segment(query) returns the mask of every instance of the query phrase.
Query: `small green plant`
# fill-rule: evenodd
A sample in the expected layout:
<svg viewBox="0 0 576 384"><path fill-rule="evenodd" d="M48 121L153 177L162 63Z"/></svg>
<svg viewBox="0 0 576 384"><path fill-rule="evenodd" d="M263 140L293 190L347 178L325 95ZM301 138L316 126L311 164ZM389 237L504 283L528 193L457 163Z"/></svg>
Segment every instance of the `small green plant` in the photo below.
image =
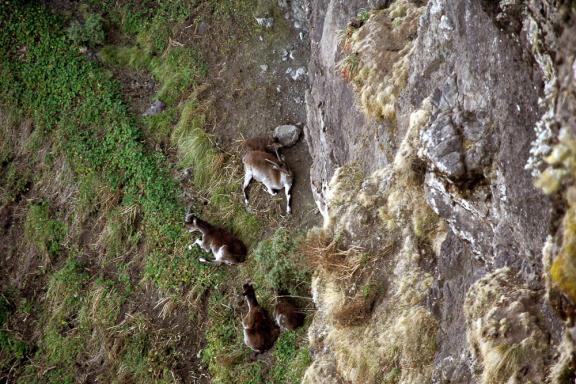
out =
<svg viewBox="0 0 576 384"><path fill-rule="evenodd" d="M401 369L397 367L394 367L388 372L384 375L382 383L385 384L393 384L397 383L400 379L401 375Z"/></svg>
<svg viewBox="0 0 576 384"><path fill-rule="evenodd" d="M250 362L250 351L244 347L238 315L237 282L245 277L239 272L199 264L200 250L185 250L190 238L182 229L181 189L172 177L170 159L149 141L163 142L179 149L177 168L192 167L193 185L210 204L204 213L210 221L222 220L249 245L255 244L263 229L255 215L246 212L239 199L240 181L236 161L219 150L204 129L209 117L210 107L197 103L196 96L207 72L197 48L174 41L173 26L189 17L189 2L162 2L156 7L147 7L148 1L121 4L108 1L90 3L122 25L118 30L135 36L122 36L123 42L136 41L133 47L107 47L100 52L105 63L129 69L149 71L159 83L157 96L168 105L160 115L136 120L122 98L120 85L99 62L86 61L79 53L78 45L98 46L104 43L103 22L97 15L64 31L60 20L41 5L13 1L0 8L3 32L0 36L0 98L21 115L33 119L34 151L51 154L42 165L49 167L63 160L70 167L71 207L41 195L47 201L30 205L26 221L26 238L54 261L43 270L47 288L44 299L19 307L18 316L26 314L37 322L37 336L19 364L17 383L74 383L92 364L97 367L96 381L109 382L171 383L183 358L181 335L162 333L164 324L142 312L154 308L137 301L150 299L148 293L151 288L196 322L204 317L204 307L196 312L196 303L208 301L207 343L202 356L209 366L214 382L247 383L269 383L268 367L262 362ZM255 276L267 306L271 302L272 286L287 286L292 291L309 289L309 272L297 268L297 241L286 232L268 245L277 257L286 259L277 264L270 258ZM244 28L255 28L249 1L210 1L202 16L215 15L214 28L230 28L230 15ZM289 347L278 359L291 366L308 364L307 351L298 347L295 355ZM15 167L10 180L18 181L19 170ZM14 153L7 148L5 158L10 162ZM170 307L158 309L170 316ZM268 271L273 278L265 284ZM277 377L298 377L285 373ZM296 344L303 343L300 332ZM31 172L24 180L33 181Z"/></svg>
<svg viewBox="0 0 576 384"><path fill-rule="evenodd" d="M297 332L286 332L282 333L275 344L274 355L276 362L272 369L270 376L274 384L296 383L301 381L305 370L311 362L311 357L308 348L300 345L299 338L302 334L301 330Z"/></svg>
<svg viewBox="0 0 576 384"><path fill-rule="evenodd" d="M337 65L337 69L338 69L345 80L349 81L353 81L358 72L360 65L360 59L358 53L352 52L344 57Z"/></svg>
<svg viewBox="0 0 576 384"><path fill-rule="evenodd" d="M366 9L363 9L358 12L357 17L358 21L362 24L366 23L369 20L372 15L372 14L370 11Z"/></svg>
<svg viewBox="0 0 576 384"><path fill-rule="evenodd" d="M39 204L34 204L30 206L26 217L25 228L25 235L30 242L34 243L41 253L51 258L58 256L62 250L62 245L67 233L67 227L63 222L53 219L49 207L47 203L41 203Z"/></svg>
<svg viewBox="0 0 576 384"><path fill-rule="evenodd" d="M67 31L69 39L76 45L86 45L92 47L104 44L105 39L105 35L103 27L103 20L101 16L96 14L88 14L83 23L74 20Z"/></svg>

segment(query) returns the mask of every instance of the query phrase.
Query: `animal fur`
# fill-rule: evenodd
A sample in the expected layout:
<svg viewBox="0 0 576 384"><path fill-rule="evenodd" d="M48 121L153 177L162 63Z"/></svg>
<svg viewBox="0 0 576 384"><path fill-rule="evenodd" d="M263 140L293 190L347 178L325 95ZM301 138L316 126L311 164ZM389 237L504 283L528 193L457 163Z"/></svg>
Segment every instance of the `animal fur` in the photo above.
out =
<svg viewBox="0 0 576 384"><path fill-rule="evenodd" d="M185 219L185 225L189 232L198 231L202 233L202 238L196 240L194 244L199 246L204 250L213 254L215 260L208 260L204 258L198 259L202 262L216 264L227 264L231 265L240 263L246 260L247 249L242 241L224 229L216 227L200 219L193 215L187 215Z"/></svg>

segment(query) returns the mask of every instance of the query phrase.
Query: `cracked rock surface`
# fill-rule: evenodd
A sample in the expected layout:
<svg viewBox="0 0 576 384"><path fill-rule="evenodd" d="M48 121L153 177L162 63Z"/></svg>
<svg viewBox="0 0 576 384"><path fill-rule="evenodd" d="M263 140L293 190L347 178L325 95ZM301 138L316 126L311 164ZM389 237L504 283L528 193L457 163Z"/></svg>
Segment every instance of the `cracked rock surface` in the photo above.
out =
<svg viewBox="0 0 576 384"><path fill-rule="evenodd" d="M546 276L548 271L542 260L546 238L558 230L557 205L536 186L533 172L526 166L547 151L537 149L539 130L547 108L544 101L554 93L550 80L555 76L546 52L557 49L554 23L558 22L558 9L548 1L519 1L444 0L412 1L424 6L410 55L407 81L395 104L396 121L379 121L363 115L352 86L337 72L337 65L344 56L338 35L362 9L387 9L405 1L353 1L319 0L311 2L310 25L311 55L309 67L310 89L306 97L307 117L305 134L312 158L311 186L318 206L325 218L330 216L330 182L335 175L340 178L343 167L352 164L367 175L390 166L401 151L414 113L430 102L428 119L417 132L416 144L418 172L425 202L446 226L445 235L433 241L434 259L427 267L433 282L428 292L427 307L438 322L437 345L431 379L435 383L469 383L508 382L496 380L532 380L539 383L552 376L555 352L571 338L563 334L565 327L546 297ZM491 366L489 361L507 342L537 353L536 370L524 367L522 358L515 359L510 372ZM349 237L365 244L388 235L370 220L370 230L362 230L362 217L374 217L374 212L359 212L341 226ZM564 48L569 58L558 64L567 79L563 85L568 95L558 114L573 129L573 79L576 75L573 49ZM372 199L391 201L387 191L394 180L383 178ZM340 360L321 367L334 378L323 382L337 382L338 372L345 368ZM333 326L329 316L319 308L324 317L315 328L329 335ZM482 307L477 301L485 295L495 301L494 308ZM323 361L328 362L339 354L326 346ZM321 308L326 292L315 292L315 299ZM411 382L402 373L398 382ZM509 326L509 334L498 331ZM488 293L483 286L495 288ZM489 296L496 291L501 297Z"/></svg>

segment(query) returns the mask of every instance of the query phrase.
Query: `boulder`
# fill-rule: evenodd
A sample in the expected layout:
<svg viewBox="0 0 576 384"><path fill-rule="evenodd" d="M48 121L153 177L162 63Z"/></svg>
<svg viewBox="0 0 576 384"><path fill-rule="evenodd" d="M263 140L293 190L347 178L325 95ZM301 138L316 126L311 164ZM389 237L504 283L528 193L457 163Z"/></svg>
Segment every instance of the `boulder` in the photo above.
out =
<svg viewBox="0 0 576 384"><path fill-rule="evenodd" d="M289 147L294 145L298 140L300 136L301 132L301 128L295 125L281 125L276 127L274 131L273 137L279 141L284 147Z"/></svg>
<svg viewBox="0 0 576 384"><path fill-rule="evenodd" d="M151 105L142 115L143 116L153 116L157 115L163 111L166 107L165 103L159 100L155 100Z"/></svg>

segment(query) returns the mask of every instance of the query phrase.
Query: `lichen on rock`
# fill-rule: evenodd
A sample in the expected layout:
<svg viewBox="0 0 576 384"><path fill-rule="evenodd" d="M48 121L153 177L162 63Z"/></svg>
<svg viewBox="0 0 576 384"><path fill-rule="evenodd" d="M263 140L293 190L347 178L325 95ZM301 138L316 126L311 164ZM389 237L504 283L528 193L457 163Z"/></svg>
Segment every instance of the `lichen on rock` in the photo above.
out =
<svg viewBox="0 0 576 384"><path fill-rule="evenodd" d="M432 282L432 276L420 267L427 256L422 247L431 246L435 238L441 234L438 218L426 204L416 165L420 131L428 122L431 108L429 100L425 100L421 108L411 114L407 131L393 162L387 167L376 171L367 178L354 171L353 167L341 167L332 178L323 233L336 240L327 239L331 244L313 248L319 251L315 258L329 264L319 267L313 285L313 295L318 312L309 332L312 348L318 352L315 363L308 370L304 382L311 383L319 377L319 370L331 366L330 372L336 372L341 380L362 383L392 382L403 383L428 382L431 377L436 346L437 322L424 304ZM335 268L334 252L339 252L344 269ZM347 243L348 249L333 249L335 240Z"/></svg>
<svg viewBox="0 0 576 384"><path fill-rule="evenodd" d="M407 0L396 0L386 8L373 12L365 23L358 28L353 24L344 32L343 45L346 55L339 65L341 71L344 77L351 81L358 94L361 108L367 115L377 119L383 119L395 121L396 115L395 111L397 98L406 84L408 75L408 67L413 46L413 40L416 35L418 20L423 9L413 1Z"/></svg>
<svg viewBox="0 0 576 384"><path fill-rule="evenodd" d="M468 341L480 366L482 384L513 383L541 383L545 380L546 365L549 355L548 335L541 329L536 299L537 293L522 285L510 268L501 268L477 281L469 290L464 304Z"/></svg>

